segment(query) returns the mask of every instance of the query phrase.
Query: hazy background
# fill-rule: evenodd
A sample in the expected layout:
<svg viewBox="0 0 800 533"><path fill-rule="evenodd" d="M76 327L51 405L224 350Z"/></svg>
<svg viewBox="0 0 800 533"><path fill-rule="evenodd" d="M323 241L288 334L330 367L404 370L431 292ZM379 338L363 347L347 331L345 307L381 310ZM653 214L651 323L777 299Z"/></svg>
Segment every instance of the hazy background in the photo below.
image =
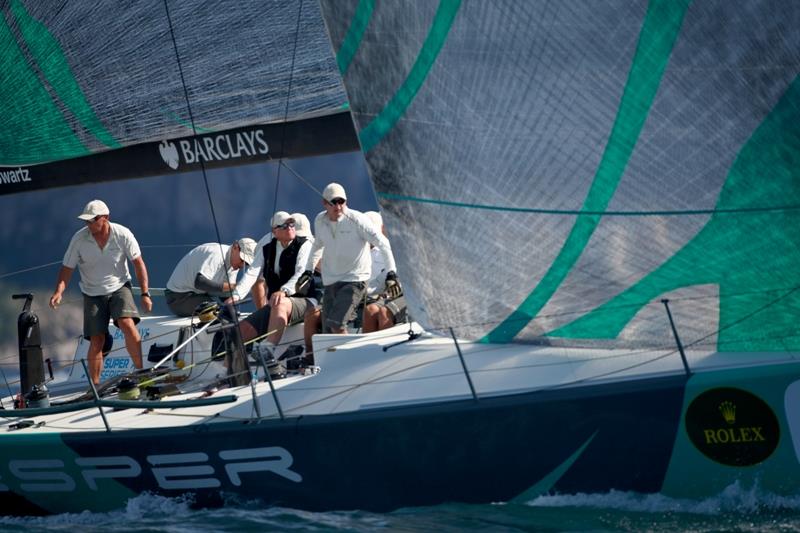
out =
<svg viewBox="0 0 800 533"><path fill-rule="evenodd" d="M193 173L61 188L0 197L0 367L10 379L17 374L18 364L16 324L23 300L12 300L10 295L20 292L34 292L33 310L40 318L44 356L59 359L71 358L82 329L82 300L78 285L79 274L75 272L59 309L53 312L47 305L69 240L84 224L77 216L88 201L97 198L108 203L112 220L130 228L139 242L149 274L151 287L163 288L180 258L195 245L218 241L202 173ZM273 162L208 171L207 175L221 242L228 243L245 236L258 240L269 231L269 220L274 210L305 213L311 221L322 208L319 195L291 172ZM352 208L364 211L378 208L374 192L369 183L362 153L354 152L284 162L320 192L329 181L342 182L348 193L348 203ZM154 314L168 314L161 296L155 297Z"/></svg>

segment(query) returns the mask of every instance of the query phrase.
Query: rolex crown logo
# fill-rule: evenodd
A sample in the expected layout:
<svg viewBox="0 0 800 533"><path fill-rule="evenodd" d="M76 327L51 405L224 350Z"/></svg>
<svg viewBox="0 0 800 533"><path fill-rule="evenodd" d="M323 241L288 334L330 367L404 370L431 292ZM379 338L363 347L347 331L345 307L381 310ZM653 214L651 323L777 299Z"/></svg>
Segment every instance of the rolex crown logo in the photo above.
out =
<svg viewBox="0 0 800 533"><path fill-rule="evenodd" d="M734 424L736 419L736 405L728 401L724 401L720 404L719 409L725 421L729 424Z"/></svg>

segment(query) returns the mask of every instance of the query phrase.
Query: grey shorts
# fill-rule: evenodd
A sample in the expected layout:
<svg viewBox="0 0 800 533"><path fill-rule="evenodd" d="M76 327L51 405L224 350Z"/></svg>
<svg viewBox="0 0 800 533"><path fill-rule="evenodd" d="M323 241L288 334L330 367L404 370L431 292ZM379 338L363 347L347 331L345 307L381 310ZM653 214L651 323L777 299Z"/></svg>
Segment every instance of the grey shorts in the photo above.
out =
<svg viewBox="0 0 800 533"><path fill-rule="evenodd" d="M407 308L405 298L404 296L400 296L394 299L380 299L370 303L372 303L380 307L384 307L392 313L394 324L402 323L407 321Z"/></svg>
<svg viewBox="0 0 800 533"><path fill-rule="evenodd" d="M204 302L215 301L214 297L205 293L201 294L190 292L174 292L167 289L164 292L166 302L169 308L175 315L185 317L192 316L197 307Z"/></svg>
<svg viewBox="0 0 800 533"><path fill-rule="evenodd" d="M322 304L323 332L330 332L333 330L339 330L346 327L346 324L356 316L356 308L364 297L366 286L366 282L336 282L325 287Z"/></svg>
<svg viewBox="0 0 800 533"><path fill-rule="evenodd" d="M244 320L253 326L259 335L263 335L268 332L269 322L271 307L267 305L253 313ZM302 321L308 306L308 300L303 297L288 297L292 303L292 309L289 318L289 324Z"/></svg>
<svg viewBox="0 0 800 533"><path fill-rule="evenodd" d="M134 324L138 324L140 320L138 311L130 285L127 284L109 295L95 296L84 295L84 338L88 339L96 335L104 335L108 333L108 321L113 318L116 327L118 318L134 318Z"/></svg>

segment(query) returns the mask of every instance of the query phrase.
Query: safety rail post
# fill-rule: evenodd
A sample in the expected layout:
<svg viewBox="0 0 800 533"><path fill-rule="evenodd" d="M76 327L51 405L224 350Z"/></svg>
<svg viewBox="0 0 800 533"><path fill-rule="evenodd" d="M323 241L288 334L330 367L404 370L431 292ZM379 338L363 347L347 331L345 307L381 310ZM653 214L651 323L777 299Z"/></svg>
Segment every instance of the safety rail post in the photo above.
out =
<svg viewBox="0 0 800 533"><path fill-rule="evenodd" d="M463 369L474 401L478 402L478 398L461 350L453 329L451 326L449 329L452 338L456 347L457 352Z"/></svg>
<svg viewBox="0 0 800 533"><path fill-rule="evenodd" d="M277 409L281 420L286 420L280 404L278 397L277 392L274 387L274 385L265 360L262 352L259 348L258 354L266 376Z"/></svg>
<svg viewBox="0 0 800 533"><path fill-rule="evenodd" d="M691 375L691 371L686 357L684 349L682 344L677 330L668 304L670 300L666 299L662 299L661 301L665 306L668 317L672 331L674 337L680 354L685 371L686 375L689 376Z"/></svg>
<svg viewBox="0 0 800 533"><path fill-rule="evenodd" d="M99 411L104 424L106 428L107 432L111 432L110 426L106 418L102 405L99 404L100 399L94 383L91 378L86 361L86 359L81 359L82 364L93 395L94 399Z"/></svg>

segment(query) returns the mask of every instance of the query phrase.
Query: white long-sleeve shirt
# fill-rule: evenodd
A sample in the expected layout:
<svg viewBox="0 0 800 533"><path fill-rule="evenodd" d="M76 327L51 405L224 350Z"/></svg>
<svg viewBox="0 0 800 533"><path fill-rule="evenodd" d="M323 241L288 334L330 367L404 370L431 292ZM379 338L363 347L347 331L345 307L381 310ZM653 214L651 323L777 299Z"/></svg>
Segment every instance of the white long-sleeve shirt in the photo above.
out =
<svg viewBox="0 0 800 533"><path fill-rule="evenodd" d="M325 211L318 214L315 219L314 228L315 240L304 270L311 270L318 260L322 258L322 283L326 285L341 281L368 281L372 270L371 266L370 243L380 250L387 271L396 271L396 266L389 241L362 212L347 208L337 221L331 221Z"/></svg>

